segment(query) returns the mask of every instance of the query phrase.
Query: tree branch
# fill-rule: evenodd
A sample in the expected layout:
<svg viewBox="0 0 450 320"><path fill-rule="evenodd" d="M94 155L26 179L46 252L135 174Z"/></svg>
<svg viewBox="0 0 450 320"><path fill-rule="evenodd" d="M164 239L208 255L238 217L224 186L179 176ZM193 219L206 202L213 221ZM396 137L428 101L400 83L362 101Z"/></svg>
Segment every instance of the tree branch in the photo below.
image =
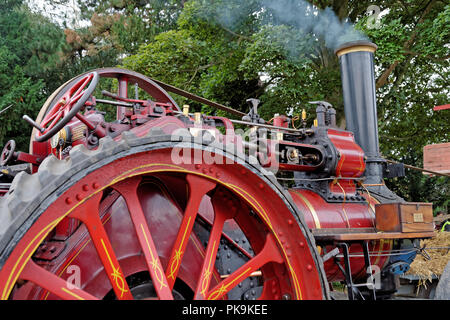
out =
<svg viewBox="0 0 450 320"><path fill-rule="evenodd" d="M405 52L409 51L409 50L413 44L415 39L417 35L417 27L424 21L425 17L431 10L435 3L435 0L430 0L427 5L425 9L417 22L413 30L409 39L404 43L403 48ZM382 74L377 80L376 85L377 89L382 87L387 84L387 81L389 77L394 70L398 65L400 61L396 61L390 65Z"/></svg>
<svg viewBox="0 0 450 320"><path fill-rule="evenodd" d="M221 28L232 35L241 39L249 40L250 41L252 40L251 37L246 36L238 34L229 29L224 26L220 24L219 24Z"/></svg>

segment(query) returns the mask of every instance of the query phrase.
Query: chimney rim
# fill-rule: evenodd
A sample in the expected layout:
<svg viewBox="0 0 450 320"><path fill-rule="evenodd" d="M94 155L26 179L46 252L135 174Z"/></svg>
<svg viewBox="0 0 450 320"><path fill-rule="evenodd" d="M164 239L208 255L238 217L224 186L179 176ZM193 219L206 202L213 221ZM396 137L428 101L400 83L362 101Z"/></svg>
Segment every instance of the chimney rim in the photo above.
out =
<svg viewBox="0 0 450 320"><path fill-rule="evenodd" d="M352 41L344 43L337 47L334 52L338 57L340 57L345 54L347 54L353 52L369 52L373 53L378 49L377 45L372 42L365 40L361 40L357 41Z"/></svg>

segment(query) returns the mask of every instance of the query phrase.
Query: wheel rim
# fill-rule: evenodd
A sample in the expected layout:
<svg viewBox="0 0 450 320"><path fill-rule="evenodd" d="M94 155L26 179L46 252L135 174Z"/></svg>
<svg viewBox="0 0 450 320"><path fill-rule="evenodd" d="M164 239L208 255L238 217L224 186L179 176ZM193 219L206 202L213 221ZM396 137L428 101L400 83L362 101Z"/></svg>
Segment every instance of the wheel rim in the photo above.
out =
<svg viewBox="0 0 450 320"><path fill-rule="evenodd" d="M100 201L104 192L109 188L116 190L126 201L134 227L147 263L147 267L159 299L173 299L172 290L185 251L186 235L191 233L201 200L206 194L210 195L215 215L199 277L194 292L194 299L221 299L241 281L256 271L262 271L263 291L260 298L267 299L320 299L324 296L320 270L311 252L311 244L299 226L298 221L277 191L247 166L243 164L225 165L214 164L208 165L188 164L174 165L170 159L171 144L151 150L142 151L121 157L97 168L67 188L64 193L52 201L46 210L38 214L33 224L23 234L15 247L10 252L0 272L1 298L7 299L18 280L30 281L64 299L93 299L98 298L79 288L68 289L67 282L34 263L31 255L54 227L65 217L76 218L84 223L97 250L98 255L102 262L112 288L119 299L133 299L131 293L98 214ZM138 187L144 176L175 174L184 176L190 191L182 221L167 264L163 265L158 257L157 247L145 219L137 194ZM244 264L215 286L211 285L212 273L224 222L230 218L236 222L249 240L255 255Z"/></svg>
<svg viewBox="0 0 450 320"><path fill-rule="evenodd" d="M46 141L59 131L61 129L78 113L95 89L98 83L98 75L96 72L92 72L78 80L63 96L63 102L59 101L53 104L51 109L48 114L46 114L40 125L44 128L44 132L38 132L35 138L38 142ZM88 84L90 85L86 88Z"/></svg>

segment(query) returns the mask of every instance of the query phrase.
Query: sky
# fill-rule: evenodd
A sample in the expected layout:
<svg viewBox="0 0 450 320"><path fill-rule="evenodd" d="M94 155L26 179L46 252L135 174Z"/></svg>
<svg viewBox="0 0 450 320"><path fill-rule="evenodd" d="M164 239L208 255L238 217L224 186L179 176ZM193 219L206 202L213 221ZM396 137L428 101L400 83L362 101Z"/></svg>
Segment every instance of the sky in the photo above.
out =
<svg viewBox="0 0 450 320"><path fill-rule="evenodd" d="M80 12L76 2L78 0L68 0L68 5L55 5L53 1L49 0L27 0L30 7L33 11L38 11L52 20L52 21L64 26L64 22L67 25L65 26L73 29L85 26L90 23L87 21L81 21L80 16Z"/></svg>

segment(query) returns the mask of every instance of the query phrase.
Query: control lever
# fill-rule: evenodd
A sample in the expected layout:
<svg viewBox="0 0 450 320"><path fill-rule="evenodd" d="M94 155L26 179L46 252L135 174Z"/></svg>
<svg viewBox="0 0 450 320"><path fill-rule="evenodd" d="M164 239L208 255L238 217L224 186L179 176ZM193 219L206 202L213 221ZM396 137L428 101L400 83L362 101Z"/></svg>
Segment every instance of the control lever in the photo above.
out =
<svg viewBox="0 0 450 320"><path fill-rule="evenodd" d="M130 103L138 103L142 104L146 102L145 100L133 99L131 99L119 96L119 95L104 90L100 93L102 93L102 95L115 99L123 102ZM98 102L98 99L97 100Z"/></svg>
<svg viewBox="0 0 450 320"><path fill-rule="evenodd" d="M42 133L46 130L43 128L33 120L27 115L24 115L22 118Z"/></svg>

